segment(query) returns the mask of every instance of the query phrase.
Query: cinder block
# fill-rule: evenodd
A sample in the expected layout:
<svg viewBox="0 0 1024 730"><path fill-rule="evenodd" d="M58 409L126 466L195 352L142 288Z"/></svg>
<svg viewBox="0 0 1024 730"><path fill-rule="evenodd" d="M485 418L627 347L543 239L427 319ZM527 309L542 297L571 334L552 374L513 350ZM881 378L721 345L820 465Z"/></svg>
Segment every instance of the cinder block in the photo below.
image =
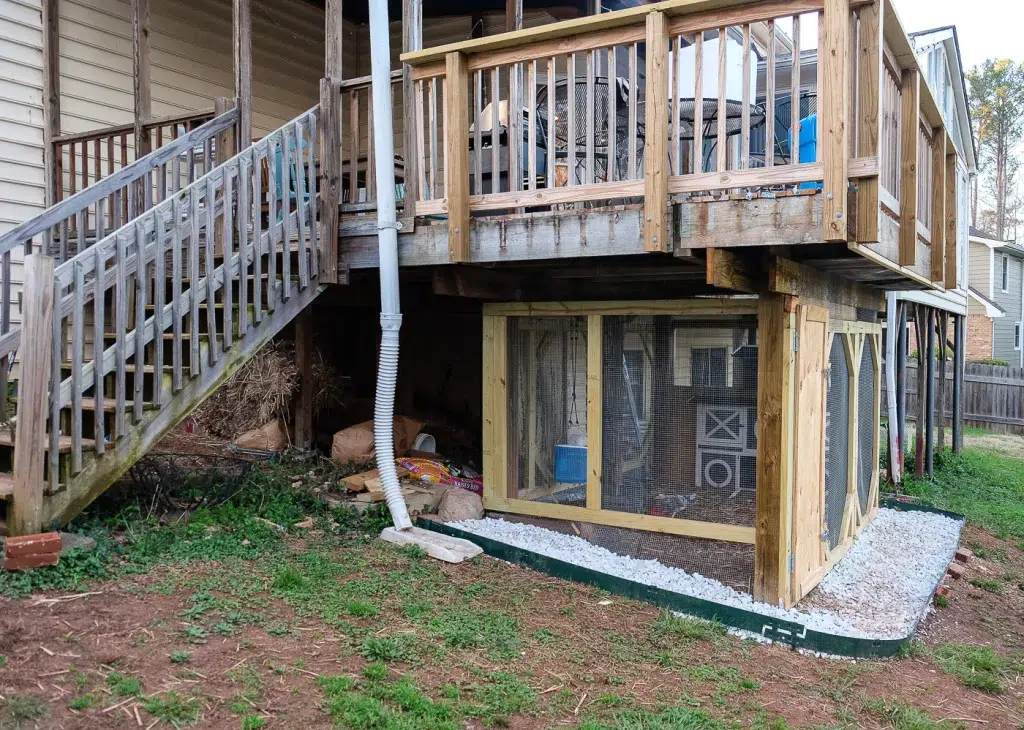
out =
<svg viewBox="0 0 1024 730"><path fill-rule="evenodd" d="M955 562L953 562L948 566L947 570L947 574L951 576L954 579L959 579L963 577L965 570L963 566Z"/></svg>
<svg viewBox="0 0 1024 730"><path fill-rule="evenodd" d="M7 538L4 557L12 558L53 553L59 553L62 544L60 535L54 532Z"/></svg>
<svg viewBox="0 0 1024 730"><path fill-rule="evenodd" d="M967 564L974 556L973 552L968 548L959 546L955 554L955 560L963 564Z"/></svg>

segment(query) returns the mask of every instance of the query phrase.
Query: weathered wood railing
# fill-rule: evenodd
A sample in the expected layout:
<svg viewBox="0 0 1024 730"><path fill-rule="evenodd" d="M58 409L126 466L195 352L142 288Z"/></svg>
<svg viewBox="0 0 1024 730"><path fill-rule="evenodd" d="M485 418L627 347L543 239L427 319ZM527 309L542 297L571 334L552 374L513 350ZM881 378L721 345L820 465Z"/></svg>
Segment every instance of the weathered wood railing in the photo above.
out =
<svg viewBox="0 0 1024 730"><path fill-rule="evenodd" d="M471 217L496 211L621 204L643 205L643 243L648 250L670 249L666 213L672 200L701 198L702 194L788 190L821 195L822 241L849 243L927 281L948 256L917 256L919 161L917 135L909 143L902 119L923 117L928 126L929 151L943 144L942 121L927 88L918 89L917 57L892 8L878 0L774 0L747 4L669 0L660 3L402 54L413 78L413 167L417 169L415 214L448 216L450 259L466 261ZM948 222L936 188L943 178L931 155L923 173L926 239L937 223ZM817 108L801 107L801 100L813 96ZM901 235L913 244L904 252Z"/></svg>
<svg viewBox="0 0 1024 730"><path fill-rule="evenodd" d="M0 392L6 392L6 379L10 358L20 341L20 330L11 326L12 304L18 294L12 272L12 254L20 248L27 255L37 248L62 262L124 224L128 219L129 204L144 196L143 189L155 190L165 195L178 190L188 180L194 180L195 167L192 163L196 149L209 149L216 137L231 129L237 117L235 109L229 111L188 132L161 148L65 198L41 214L0 236ZM6 421L5 400L0 398L0 421Z"/></svg>
<svg viewBox="0 0 1024 730"><path fill-rule="evenodd" d="M204 125L216 116L213 108L151 120L142 125L143 141L139 145L135 138L135 125L131 123L60 136L53 139L56 188L56 200L61 201L129 166L141 157ZM178 187L194 180L212 167L212 150L203 145L201 154L192 154L181 171ZM173 184L173 179L166 179L166 185ZM91 223L91 216L85 220Z"/></svg>
<svg viewBox="0 0 1024 730"><path fill-rule="evenodd" d="M48 343L45 348L31 348L31 362L25 362L18 422L28 413L44 414L17 436L16 455L23 459L21 474L16 468L15 513L23 515L43 499L25 480L27 473L44 474L50 495L66 492L62 502L45 508L43 516L58 517L62 508L88 503L137 457L156 431L174 424L267 336L266 322L275 333L314 295L319 273L317 250L317 107L212 170L52 270L33 264L32 271L44 272L26 283L26 299L53 299L53 317L33 317L34 331L23 336ZM94 413L88 435L82 415ZM112 427L108 430L103 411L112 411ZM49 445L44 454L42 435L44 425Z"/></svg>
<svg viewBox="0 0 1024 730"><path fill-rule="evenodd" d="M339 85L340 101L340 115L339 136L341 213L367 213L376 210L375 153L371 80L368 76L343 80ZM396 179L396 197L400 202L404 196L404 157L396 153L395 165ZM403 131L401 109L395 104L394 129L396 151L402 149ZM401 71L392 72L392 101L401 100Z"/></svg>
<svg viewBox="0 0 1024 730"><path fill-rule="evenodd" d="M478 211L611 201L645 201L644 244L650 250L668 249L665 215L670 196L704 191L814 184L825 189L829 214L823 227L824 240L846 239L847 144L848 106L852 14L849 0L807 0L751 4L716 10L671 1L409 54L402 59L414 66L417 164L420 174L417 214L448 214L452 256L460 261L468 250L468 217ZM806 88L818 89L816 156L800 152L800 95ZM818 46L818 79L801 70L800 49ZM774 121L786 99L788 137L781 146ZM776 86L777 68L786 65L794 68L787 89ZM765 127L765 149L752 150L752 129ZM860 166L859 174L878 166L874 159ZM759 75L757 58L766 58L766 72Z"/></svg>

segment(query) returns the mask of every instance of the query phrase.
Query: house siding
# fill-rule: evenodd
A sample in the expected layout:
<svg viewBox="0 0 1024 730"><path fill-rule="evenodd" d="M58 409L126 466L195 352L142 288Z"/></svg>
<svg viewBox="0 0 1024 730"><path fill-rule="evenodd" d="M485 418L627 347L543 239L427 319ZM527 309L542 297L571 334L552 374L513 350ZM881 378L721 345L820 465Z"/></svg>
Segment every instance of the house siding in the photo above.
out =
<svg viewBox="0 0 1024 730"><path fill-rule="evenodd" d="M1020 353L1014 347L1014 325L1021 320L1021 288L1024 281L1024 260L1013 255L1009 255L1008 286L1006 293L1001 290L1001 252L995 251L995 289L993 299L1006 312L1005 316L993 319L993 357L1006 361L1011 364L1019 363Z"/></svg>
<svg viewBox="0 0 1024 730"><path fill-rule="evenodd" d="M992 250L983 244L972 242L969 245L969 257L968 268L970 285L987 297L994 295L990 289L992 269L990 255Z"/></svg>

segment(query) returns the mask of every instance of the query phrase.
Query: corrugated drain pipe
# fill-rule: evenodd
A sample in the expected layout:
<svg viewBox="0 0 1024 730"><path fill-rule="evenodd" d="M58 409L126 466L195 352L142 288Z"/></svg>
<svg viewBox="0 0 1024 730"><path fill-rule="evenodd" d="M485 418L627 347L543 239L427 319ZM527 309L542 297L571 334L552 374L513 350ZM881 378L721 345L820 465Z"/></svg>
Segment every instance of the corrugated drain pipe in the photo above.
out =
<svg viewBox="0 0 1024 730"><path fill-rule="evenodd" d="M395 527L404 531L412 526L407 507L398 482L395 461L393 438L394 404L398 370L399 338L402 316L400 311L398 257L397 252L398 230L395 195L393 124L391 93L388 0L369 0L369 13L377 199L381 301L380 318L382 333L374 416L375 446L377 464L388 507Z"/></svg>

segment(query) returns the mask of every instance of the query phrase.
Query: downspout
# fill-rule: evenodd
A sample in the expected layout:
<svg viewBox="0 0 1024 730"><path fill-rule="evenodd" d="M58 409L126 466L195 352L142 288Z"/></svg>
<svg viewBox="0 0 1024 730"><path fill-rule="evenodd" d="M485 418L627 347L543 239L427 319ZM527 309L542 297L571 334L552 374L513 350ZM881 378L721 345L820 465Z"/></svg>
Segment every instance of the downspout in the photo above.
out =
<svg viewBox="0 0 1024 730"><path fill-rule="evenodd" d="M899 441L897 403L896 372L896 364L897 342L899 338L898 330L897 293L888 291L886 308L887 322L885 364L885 369L887 404L889 472L891 481L898 486L902 481L900 452L901 454L901 445Z"/></svg>
<svg viewBox="0 0 1024 730"><path fill-rule="evenodd" d="M389 22L387 0L369 0L369 11L375 156L381 302L380 320L382 332L374 416L375 447L377 466L386 500L395 527L402 531L412 527L405 501L400 489L396 470L393 439L394 404L398 370L399 338L402 316L400 312L398 258L398 227L395 196L393 123L391 95Z"/></svg>

